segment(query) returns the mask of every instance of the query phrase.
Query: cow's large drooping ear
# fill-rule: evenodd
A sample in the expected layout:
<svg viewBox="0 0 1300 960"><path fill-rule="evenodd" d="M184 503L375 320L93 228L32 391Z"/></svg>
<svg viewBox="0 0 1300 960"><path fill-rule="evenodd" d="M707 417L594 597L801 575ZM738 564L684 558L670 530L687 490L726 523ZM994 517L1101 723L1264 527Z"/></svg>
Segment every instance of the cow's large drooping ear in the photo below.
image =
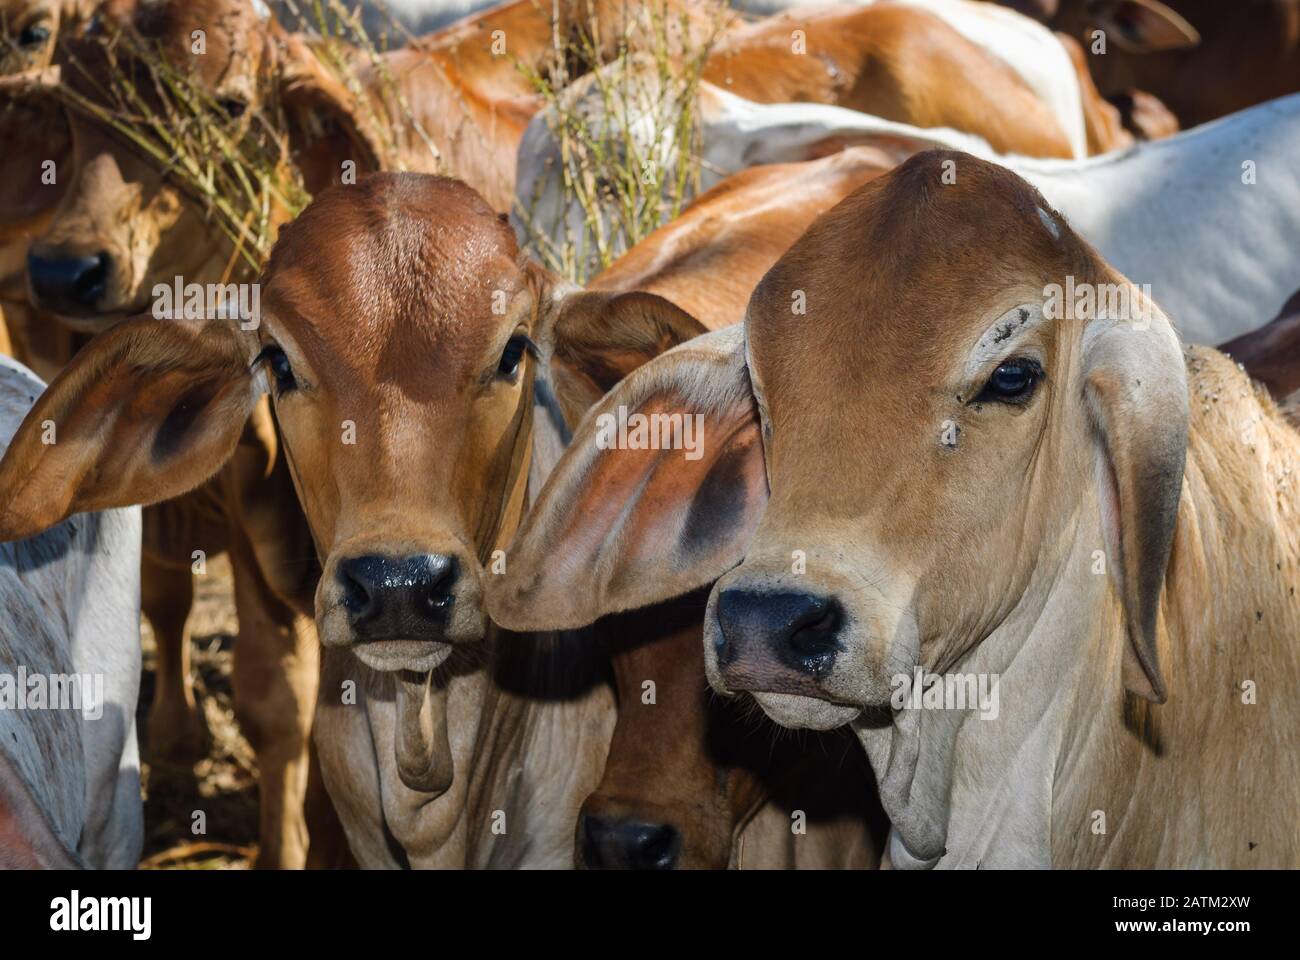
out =
<svg viewBox="0 0 1300 960"><path fill-rule="evenodd" d="M352 162L356 176L381 169L384 150L371 126L377 108L361 104L359 95L355 95L323 64L309 45L293 36L285 44L282 55L279 94L295 163L302 172L304 185L313 195L329 186L344 182L344 162Z"/></svg>
<svg viewBox="0 0 1300 960"><path fill-rule="evenodd" d="M488 609L495 622L514 630L576 629L610 613L633 609L685 594L715 579L741 560L768 500L759 419L744 360L741 328L735 327L693 339L637 369L589 411L515 537L502 574L488 577Z"/></svg>
<svg viewBox="0 0 1300 960"><path fill-rule="evenodd" d="M1093 26L1104 31L1107 38L1122 50L1132 53L1148 53L1193 48L1199 45L1201 39L1199 33L1183 16L1157 0L1100 0L1089 5L1089 12Z"/></svg>
<svg viewBox="0 0 1300 960"><path fill-rule="evenodd" d="M636 368L674 347L708 331L689 314L659 295L641 292L615 293L566 287L553 289L543 328L536 333L549 359L555 390L567 422L576 423L590 406Z"/></svg>
<svg viewBox="0 0 1300 960"><path fill-rule="evenodd" d="M1161 595L1173 541L1183 481L1188 434L1189 408L1185 367L1179 342L1167 319L1153 306L1149 325L1093 319L1084 333L1083 376L1085 402L1099 448L1098 473L1101 509L1110 570L1122 600L1128 636L1123 667L1125 688L1153 702L1164 702L1167 695L1157 652L1157 625Z"/></svg>
<svg viewBox="0 0 1300 960"><path fill-rule="evenodd" d="M118 325L96 337L37 399L0 460L0 540L18 539L38 533L74 513L164 500L192 489L216 472L233 452L259 391L237 329L228 320L197 323L140 317Z"/></svg>

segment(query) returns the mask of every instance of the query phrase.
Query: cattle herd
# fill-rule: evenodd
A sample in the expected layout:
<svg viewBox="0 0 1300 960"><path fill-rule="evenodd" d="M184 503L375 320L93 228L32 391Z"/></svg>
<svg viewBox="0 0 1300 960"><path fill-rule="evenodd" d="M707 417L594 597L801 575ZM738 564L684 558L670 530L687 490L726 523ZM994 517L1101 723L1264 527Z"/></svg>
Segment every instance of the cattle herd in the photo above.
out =
<svg viewBox="0 0 1300 960"><path fill-rule="evenodd" d="M289 0L0 0L0 867L133 867L145 834L137 730L143 613L158 644L146 749L182 752L200 736L186 626L204 557L229 554L238 627L232 678L235 715L258 760L258 866L400 868L1300 867L1300 3L1295 0L868 0L805 8L770 0L508 0L416 36L390 21L391 44L325 34ZM654 222L621 247L609 240L649 210Z"/></svg>

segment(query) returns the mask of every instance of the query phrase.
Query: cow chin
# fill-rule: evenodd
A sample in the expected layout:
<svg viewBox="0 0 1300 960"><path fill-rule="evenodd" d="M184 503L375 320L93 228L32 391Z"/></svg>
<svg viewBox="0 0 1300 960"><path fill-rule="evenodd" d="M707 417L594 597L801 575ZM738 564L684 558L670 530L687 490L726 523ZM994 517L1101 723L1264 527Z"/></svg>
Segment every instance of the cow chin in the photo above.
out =
<svg viewBox="0 0 1300 960"><path fill-rule="evenodd" d="M809 697L789 694L756 692L751 695L769 718L783 727L824 731L838 728L855 720L861 712L857 707L833 703Z"/></svg>

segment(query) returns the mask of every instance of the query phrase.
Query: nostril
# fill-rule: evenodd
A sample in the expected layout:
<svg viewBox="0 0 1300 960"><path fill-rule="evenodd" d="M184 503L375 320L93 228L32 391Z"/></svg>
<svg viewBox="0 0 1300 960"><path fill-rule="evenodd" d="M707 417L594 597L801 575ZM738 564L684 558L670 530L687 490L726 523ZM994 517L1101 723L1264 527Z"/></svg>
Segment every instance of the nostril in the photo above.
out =
<svg viewBox="0 0 1300 960"><path fill-rule="evenodd" d="M788 644L798 654L809 656L817 656L835 652L838 648L836 638L841 625L842 615L837 603L824 598L817 598L817 603L811 606L791 624L791 632Z"/></svg>
<svg viewBox="0 0 1300 960"><path fill-rule="evenodd" d="M453 599L452 593L458 578L459 566L456 558L444 555L430 555L427 560L428 589L426 595L426 603L431 613L443 613L452 605Z"/></svg>
<svg viewBox="0 0 1300 960"><path fill-rule="evenodd" d="M675 866L680 847L680 836L673 827L666 825L646 825L642 832L634 864L637 869L658 870L669 870Z"/></svg>
<svg viewBox="0 0 1300 960"><path fill-rule="evenodd" d="M581 829L584 863L587 867L650 870L666 870L675 868L682 845L680 833L671 825L650 823L635 820L609 819L584 815L581 820Z"/></svg>
<svg viewBox="0 0 1300 960"><path fill-rule="evenodd" d="M70 312L92 309L105 292L112 262L108 254L102 251L88 256L68 256L50 257L29 253L27 265L28 278L36 301L57 310L61 309Z"/></svg>
<svg viewBox="0 0 1300 960"><path fill-rule="evenodd" d="M715 638L720 666L726 668L747 658L753 664L773 657L786 668L817 677L827 672L833 665L840 647L838 638L843 626L844 613L837 599L799 592L772 592L736 589L720 592L718 602L718 634Z"/></svg>
<svg viewBox="0 0 1300 960"><path fill-rule="evenodd" d="M370 558L354 558L340 564L338 578L343 593L341 602L345 609L356 619L363 618L372 611L374 604L374 583L371 566L367 561Z"/></svg>
<svg viewBox="0 0 1300 960"><path fill-rule="evenodd" d="M88 305L93 304L104 294L110 261L108 253L100 252L87 259L89 261L74 279L73 292L75 299Z"/></svg>
<svg viewBox="0 0 1300 960"><path fill-rule="evenodd" d="M455 556L415 554L407 556L366 555L351 557L339 563L336 576L341 589L340 603L348 613L355 628L365 625L368 633L383 636L399 636L418 633L445 620L454 600L454 589L458 579L459 565Z"/></svg>

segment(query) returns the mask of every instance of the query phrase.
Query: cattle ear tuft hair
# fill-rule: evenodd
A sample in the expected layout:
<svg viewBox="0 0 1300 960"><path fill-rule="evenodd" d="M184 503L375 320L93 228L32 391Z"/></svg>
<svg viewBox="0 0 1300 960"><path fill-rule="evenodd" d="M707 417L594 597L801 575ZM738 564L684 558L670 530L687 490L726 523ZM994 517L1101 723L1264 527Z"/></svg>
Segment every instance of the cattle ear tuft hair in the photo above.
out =
<svg viewBox="0 0 1300 960"><path fill-rule="evenodd" d="M1125 687L1131 692L1156 703L1164 702L1168 694L1160 667L1157 645L1160 602L1173 543L1183 482L1189 419L1186 373L1180 344L1167 319L1150 304L1154 317L1148 325L1093 319L1084 332L1083 377L1085 403L1098 448L1098 488L1110 570L1122 603L1127 635L1123 668Z"/></svg>

